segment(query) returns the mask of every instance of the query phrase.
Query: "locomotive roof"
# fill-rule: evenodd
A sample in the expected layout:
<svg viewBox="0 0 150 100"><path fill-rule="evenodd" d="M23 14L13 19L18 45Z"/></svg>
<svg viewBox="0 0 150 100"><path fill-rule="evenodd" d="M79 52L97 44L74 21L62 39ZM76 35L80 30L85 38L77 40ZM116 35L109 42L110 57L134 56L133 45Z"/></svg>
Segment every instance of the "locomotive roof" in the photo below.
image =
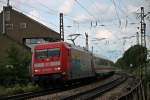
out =
<svg viewBox="0 0 150 100"><path fill-rule="evenodd" d="M66 45L64 44L68 45L68 47L76 49L80 51L91 53L93 52L87 50L86 48L79 46L74 45L63 41L59 41L57 42L51 42L38 44L33 47L34 49L37 48L41 48L44 46L42 45L47 46L50 44L56 44L57 45L62 44ZM96 54L92 54L95 56L93 57L104 59L108 60L107 59L107 58L101 55Z"/></svg>
<svg viewBox="0 0 150 100"><path fill-rule="evenodd" d="M68 45L68 47L76 49L80 51L86 52L90 52L89 53L91 52L86 49L86 48L74 45L63 41L59 41L57 42L51 42L38 44L33 47L34 49L39 48L43 48L43 46L48 46L50 44L57 44L55 45L63 44L66 45L64 44Z"/></svg>
<svg viewBox="0 0 150 100"><path fill-rule="evenodd" d="M65 42L61 41L57 41L59 42L53 42L41 43L35 45L34 48L37 48L43 46L48 46L50 44L57 44L55 45L59 44L63 44Z"/></svg>

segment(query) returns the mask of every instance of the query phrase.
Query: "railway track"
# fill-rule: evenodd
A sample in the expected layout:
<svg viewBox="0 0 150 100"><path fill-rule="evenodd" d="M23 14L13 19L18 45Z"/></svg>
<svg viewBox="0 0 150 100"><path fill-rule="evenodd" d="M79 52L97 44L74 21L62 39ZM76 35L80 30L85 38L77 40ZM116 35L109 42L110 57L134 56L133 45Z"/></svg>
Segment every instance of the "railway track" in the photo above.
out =
<svg viewBox="0 0 150 100"><path fill-rule="evenodd" d="M35 92L24 93L10 96L0 97L0 100L22 100L31 98L44 95L53 93L58 92L61 90L59 89L54 90L52 89L46 89L48 90L43 90Z"/></svg>
<svg viewBox="0 0 150 100"><path fill-rule="evenodd" d="M89 100L93 99L98 96L99 96L113 88L125 81L127 78L126 76L123 76L119 78L112 81L112 82L104 84L104 85L94 88L88 91L82 92L74 95L68 96L61 98L61 100Z"/></svg>
<svg viewBox="0 0 150 100"><path fill-rule="evenodd" d="M92 83L90 82L86 84L84 83L85 84L75 83L71 85L67 86L66 86L62 88L56 88L52 89L54 88L42 90L35 92L31 92L18 94L10 96L6 96L0 97L0 100L23 100L37 97L45 95L48 95L56 93L65 91L70 90L74 88L75 88L85 85Z"/></svg>
<svg viewBox="0 0 150 100"><path fill-rule="evenodd" d="M61 94L62 93L67 91L71 91L72 89L81 88L79 87L84 87L85 85L89 85L93 82L89 83L85 84L86 83L82 84L79 84L63 88L59 89L61 88L57 89L50 89L34 92L20 94L12 96L4 97L0 97L0 100L22 100L29 99L33 98L33 99L34 100L34 98L36 98L43 96L45 96L49 95L48 99L49 98L51 98L51 94L52 95L56 94L57 97L56 96L56 100L58 97L58 100L62 99L63 100L67 100L80 99L85 100L83 99L87 100L86 99L88 100L89 98L89 100L99 95L103 94L103 93L108 91L116 86L120 84L127 79L125 78L127 77L121 76L119 78L113 79L110 81L105 83L98 87L94 88L91 89L83 92L83 91L79 93L75 94L74 92L72 95L65 95L63 94L59 97L57 94Z"/></svg>

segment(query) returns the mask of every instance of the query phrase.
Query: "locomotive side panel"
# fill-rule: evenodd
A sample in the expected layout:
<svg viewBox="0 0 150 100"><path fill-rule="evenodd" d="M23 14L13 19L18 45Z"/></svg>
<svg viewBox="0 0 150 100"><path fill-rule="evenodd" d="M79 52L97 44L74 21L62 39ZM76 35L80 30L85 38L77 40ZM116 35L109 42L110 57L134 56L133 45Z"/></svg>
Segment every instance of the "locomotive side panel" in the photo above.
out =
<svg viewBox="0 0 150 100"><path fill-rule="evenodd" d="M76 48L72 48L70 49L71 57L70 62L71 62L69 74L69 78L72 79L77 79L82 78L91 77L95 75L95 73L93 73L93 70L91 66L93 65L91 65L91 61L92 57L91 54L86 51L77 49Z"/></svg>

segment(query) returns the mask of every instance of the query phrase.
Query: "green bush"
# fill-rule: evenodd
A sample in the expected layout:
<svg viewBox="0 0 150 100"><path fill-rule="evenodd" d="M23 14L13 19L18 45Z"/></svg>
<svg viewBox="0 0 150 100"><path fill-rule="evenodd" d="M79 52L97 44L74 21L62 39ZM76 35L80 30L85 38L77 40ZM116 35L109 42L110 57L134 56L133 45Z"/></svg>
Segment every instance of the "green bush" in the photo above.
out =
<svg viewBox="0 0 150 100"><path fill-rule="evenodd" d="M41 90L40 86L39 88L38 85L34 85L30 83L29 83L26 85L15 84L14 86L8 87L4 87L0 86L0 96L5 96L18 94L26 92L29 92Z"/></svg>
<svg viewBox="0 0 150 100"><path fill-rule="evenodd" d="M28 83L26 87L25 85L23 88L24 92L33 91L37 91L41 89L38 85L33 85L32 83Z"/></svg>
<svg viewBox="0 0 150 100"><path fill-rule="evenodd" d="M5 59L4 57L5 61L6 62L0 63L0 71L1 69L0 78L0 85L9 86L17 84L27 84L29 81L29 65L31 60L31 56L30 52L25 51L25 50L20 48L20 47L13 45L5 52L7 53L7 57Z"/></svg>
<svg viewBox="0 0 150 100"><path fill-rule="evenodd" d="M4 87L0 87L0 96L15 95L13 94L23 93L24 92L22 88L19 84L17 84L13 87L9 87L9 88Z"/></svg>
<svg viewBox="0 0 150 100"><path fill-rule="evenodd" d="M131 70L132 71L138 67L142 66L146 61L146 53L145 53L147 49L147 48L144 47L140 45L135 45L131 47L126 51L125 52L123 55L123 57L119 58L115 64L116 66L126 70Z"/></svg>

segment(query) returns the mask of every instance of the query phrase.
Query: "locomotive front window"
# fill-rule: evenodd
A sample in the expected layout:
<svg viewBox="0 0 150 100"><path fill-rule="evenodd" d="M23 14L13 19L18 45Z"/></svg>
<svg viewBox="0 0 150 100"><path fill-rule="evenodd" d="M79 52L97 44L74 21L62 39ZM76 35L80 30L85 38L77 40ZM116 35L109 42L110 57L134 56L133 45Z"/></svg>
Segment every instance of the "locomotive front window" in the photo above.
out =
<svg viewBox="0 0 150 100"><path fill-rule="evenodd" d="M46 58L47 56L47 50L36 50L35 54L36 56L36 58Z"/></svg>
<svg viewBox="0 0 150 100"><path fill-rule="evenodd" d="M52 49L48 49L48 57L51 56L59 56L60 54L60 48L54 48Z"/></svg>
<svg viewBox="0 0 150 100"><path fill-rule="evenodd" d="M60 54L60 49L58 48L54 48L52 49L48 49L40 50L36 50L35 53L36 58L40 59L41 58L45 58L53 56L59 56Z"/></svg>

